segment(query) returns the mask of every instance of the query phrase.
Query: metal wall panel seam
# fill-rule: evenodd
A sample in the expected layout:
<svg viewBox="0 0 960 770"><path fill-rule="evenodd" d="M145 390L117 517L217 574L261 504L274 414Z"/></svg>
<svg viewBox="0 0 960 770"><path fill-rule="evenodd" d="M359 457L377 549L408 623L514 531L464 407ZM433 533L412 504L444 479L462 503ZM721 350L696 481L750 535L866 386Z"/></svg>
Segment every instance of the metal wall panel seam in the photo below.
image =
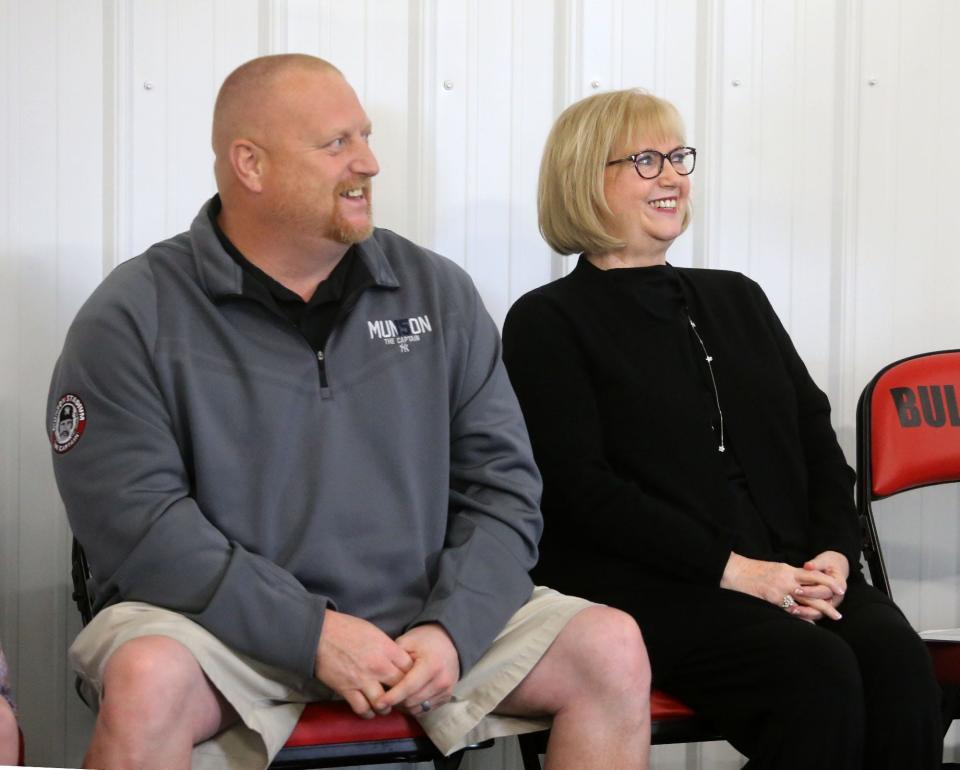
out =
<svg viewBox="0 0 960 770"><path fill-rule="evenodd" d="M267 55L287 51L288 0L258 0L258 42L260 55Z"/></svg>
<svg viewBox="0 0 960 770"><path fill-rule="evenodd" d="M764 0L752 0L751 7L751 52L749 81L745 84L749 92L748 109L749 125L754 128L760 125L762 107L759 102L763 72L764 39L762 34L764 13ZM750 165L750 192L746 226L749 236L746 242L748 251L746 260L748 276L754 274L754 260L757 255L757 202L761 200L762 178L761 164L757 162ZM757 137L762 136L762 132L757 131Z"/></svg>
<svg viewBox="0 0 960 770"><path fill-rule="evenodd" d="M656 42L654 47L653 66L653 90L657 95L671 97L667 93L665 60L667 47L669 42L669 31L667 23L668 17L665 7L666 0L657 0L653 5L653 24Z"/></svg>
<svg viewBox="0 0 960 770"><path fill-rule="evenodd" d="M841 417L841 424L849 428L840 432L841 442L848 458L854 456L852 419L859 394L856 383L856 367L852 365L857 355L857 308L858 241L860 196L858 183L860 171L858 143L862 100L862 37L861 32L862 0L851 0L843 5L840 17L841 45L837 50L839 88L836 93L836 145L840 150L839 215L834 219L833 230L834 276L833 303L837 310L831 336L831 368L834 373L835 410Z"/></svg>
<svg viewBox="0 0 960 770"><path fill-rule="evenodd" d="M57 684L67 680L66 656L56 653L67 648L65 618L67 593L66 554L64 546L65 519L61 518L58 493L52 489L53 481L51 469L47 464L45 473L39 473L47 478L46 494L41 495L52 503L44 513L50 517L48 533L54 532L60 535L52 545L53 559L46 577L53 582L51 600L53 618L47 628L52 653L47 664L52 670L52 681ZM64 178L62 142L70 143L70 136L65 138L62 103L64 85L60 71L65 30L63 17L66 11L65 6L58 6L56 12L56 41L53 64L56 87L53 116L55 131L54 161L56 186L51 213L55 223L54 270L54 291L58 301L64 294L66 289L60 279L60 265L64 257L63 246L64 241L62 203L60 196L65 187L70 190L70 180ZM61 686L48 691L52 709L44 715L53 724L46 726L49 733L54 731L51 742L55 747L54 756L64 757L66 745L66 715L68 691ZM57 301L54 322L54 339L49 341L51 348L59 347L59 331L64 328L64 320L61 316L62 303ZM49 451L44 440L37 458L42 464ZM38 400L40 405L37 423L46 412L44 398L40 396ZM40 431L33 425L28 425L29 432ZM48 730L54 725L59 726L60 730ZM54 367L50 361L49 372ZM42 382L45 374L39 374Z"/></svg>
<svg viewBox="0 0 960 770"><path fill-rule="evenodd" d="M514 299L512 266L515 259L523 259L524 255L514 254L515 213L518 194L518 183L516 170L519 166L517 137L524 126L524 100L518 97L518 83L521 97L522 89L526 85L524 62L521 42L523 38L523 2L516 0L511 3L510 35L511 69L509 101L510 107L510 139L508 151L509 157L508 167L510 180L506 215L507 270L506 275L506 308L509 309ZM497 320L502 324L502 319Z"/></svg>
<svg viewBox="0 0 960 770"><path fill-rule="evenodd" d="M791 110L791 119L792 135L788 147L802 147L808 134L806 128L806 113L803 107L806 99L808 80L805 66L806 48L806 27L805 22L808 10L806 0L795 0L793 22L794 47L793 52L793 79L795 86L792 91ZM789 182L791 203L788 216L787 251L787 268L789 277L788 290L788 307L786 311L786 329L791 330L798 329L795 320L797 303L797 290L796 229L797 207L803 203L801 174L797 167L798 153L790 152L790 178Z"/></svg>
<svg viewBox="0 0 960 770"><path fill-rule="evenodd" d="M559 50L561 54L557 59L560 76L557 81L560 85L558 96L557 114L578 99L582 93L582 83L586 77L583 44L583 34L584 16L582 0L563 0L561 16L562 21Z"/></svg>
<svg viewBox="0 0 960 770"><path fill-rule="evenodd" d="M626 33L623 22L624 14L624 3L628 0L618 0L611 3L610 26L609 34L610 44L609 54L610 58L609 66L610 82L606 83L602 82L599 90L611 90L623 88L625 83L624 62L624 57L623 53Z"/></svg>
<svg viewBox="0 0 960 770"><path fill-rule="evenodd" d="M225 75L221 73L219 63L225 59L226 44L222 19L222 0L212 0L210 8L213 56L213 65L210 70L210 92L215 95L219 92L219 87Z"/></svg>
<svg viewBox="0 0 960 770"><path fill-rule="evenodd" d="M19 590L21 525L20 508L20 447L14 427L20 410L18 380L16 364L19 360L19 313L15 302L4 302L6 315L2 327L5 331L0 349L1 361L12 365L3 367L0 395L0 429L5 440L13 449L3 466L5 478L0 494L0 501L10 504L0 509L0 524L3 528L3 562L0 566L3 582L0 603L4 632L0 642L4 643L7 657L11 667L11 681L14 688L18 687L20 624ZM11 213L15 192L19 187L19 160L15 148L20 147L17 101L19 78L19 3L4 3L0 8L0 15L5 43L0 53L0 75L3 79L4 108L0 115L3 125L3 161L4 207L0 213L4 248L0 257L9 267L1 265L0 274L6 278L0 285L0 297L14 292L18 262L14 229L16 220Z"/></svg>
<svg viewBox="0 0 960 770"><path fill-rule="evenodd" d="M332 57L332 52L334 14L329 0L321 0L316 5L316 15L315 22L319 50L314 53L328 59ZM364 71L357 83L352 84L360 96L361 102L365 101L366 95L366 71L364 66ZM366 38L369 31L364 24L364 34L362 40L363 51L360 57L361 61L365 61L366 43ZM337 62L333 62L335 66L341 66ZM358 0L353 0L354 4Z"/></svg>
<svg viewBox="0 0 960 770"><path fill-rule="evenodd" d="M701 213L694 211L693 224L699 248L695 249L693 266L712 268L715 264L713 244L719 233L719 214L710 211L710 204L719 199L719 181L723 172L722 157L718 150L724 139L721 118L723 110L723 41L720 31L722 27L722 0L721 2L701 5L697 24L700 55L698 65L699 100L703 103L697 107L697 134L703 147L706 162L701 175L704 180L699 186L703 191L697 200Z"/></svg>
<svg viewBox="0 0 960 770"><path fill-rule="evenodd" d="M175 33L178 20L177 4L183 0L166 1L159 9L155 9L162 21L157 28L162 32L158 55L159 62L154 62L155 72L160 71L163 79L152 88L149 96L154 96L158 93L162 94L161 102L163 134L163 173L158 181L162 188L162 206L163 214L161 220L162 235L158 232L145 239L141 237L135 249L139 252L151 242L180 230L172 214L175 204L176 187L172 184L173 175L177 173L177 129L174 106L175 102L174 94L176 82L173 63L177 57L171 55L171 48L179 42L178 37ZM171 35L171 26L175 28Z"/></svg>
<svg viewBox="0 0 960 770"><path fill-rule="evenodd" d="M582 33L583 9L581 0L562 0L558 6L555 17L556 48L555 63L555 103L554 115L558 115L578 98L581 92L579 86L585 76ZM574 261L551 250L550 279L554 280L568 273Z"/></svg>
<svg viewBox="0 0 960 770"><path fill-rule="evenodd" d="M133 166L132 141L132 16L127 3L122 0L106 0L104 8L104 180L103 191L104 223L104 254L102 272L104 277L122 261L130 257L132 249L132 170Z"/></svg>
<svg viewBox="0 0 960 770"><path fill-rule="evenodd" d="M411 82L415 85L411 90L417 101L411 106L417 110L410 128L410 143L415 147L416 157L410 168L416 169L416 209L413 217L414 231L411 235L415 240L432 248L436 247L437 238L435 210L436 138L438 79L435 38L437 34L436 0L411 3L410 25L415 57L411 57Z"/></svg>
<svg viewBox="0 0 960 770"><path fill-rule="evenodd" d="M477 224L477 207L471 203L478 201L479 185L479 155L478 132L473 128L480 123L480 91L479 78L480 64L479 15L478 0L466 0L466 41L465 60L466 118L463 137L464 143L463 217L464 227L462 250L464 267L469 273L474 262L478 229Z"/></svg>

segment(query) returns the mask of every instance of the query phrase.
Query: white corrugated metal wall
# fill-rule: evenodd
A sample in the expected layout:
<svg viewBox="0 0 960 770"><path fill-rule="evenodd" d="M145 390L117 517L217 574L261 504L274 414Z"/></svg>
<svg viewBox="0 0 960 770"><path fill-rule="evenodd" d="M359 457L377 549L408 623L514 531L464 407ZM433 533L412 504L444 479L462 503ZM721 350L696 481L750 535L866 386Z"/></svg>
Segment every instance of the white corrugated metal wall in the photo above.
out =
<svg viewBox="0 0 960 770"><path fill-rule="evenodd" d="M960 23L960 3L947 0L349 0L0 0L0 636L14 669L31 764L71 766L79 761L90 721L72 694L63 652L78 627L67 590L68 533L53 484L42 426L46 383L69 320L106 270L156 240L185 228L212 188L209 120L216 87L230 68L259 53L298 50L325 55L345 71L374 120L373 144L383 167L376 194L378 221L450 256L469 270L498 321L516 296L567 269L538 238L535 219L536 174L542 142L554 117L566 104L595 90L640 85L675 101L687 120L689 140L699 148L695 223L671 253L673 262L743 270L763 284L816 378L831 397L842 443L852 458L855 397L870 375L884 363L915 351L960 346L959 259L960 159L952 146L960 116L960 52L953 40ZM960 499L955 491L935 488L892 507L882 522L898 597L910 618L922 626L960 625L957 586ZM661 747L654 752L656 768L739 767L729 747ZM469 760L474 769L512 766L510 745ZM919 521L895 517L909 508L920 509Z"/></svg>

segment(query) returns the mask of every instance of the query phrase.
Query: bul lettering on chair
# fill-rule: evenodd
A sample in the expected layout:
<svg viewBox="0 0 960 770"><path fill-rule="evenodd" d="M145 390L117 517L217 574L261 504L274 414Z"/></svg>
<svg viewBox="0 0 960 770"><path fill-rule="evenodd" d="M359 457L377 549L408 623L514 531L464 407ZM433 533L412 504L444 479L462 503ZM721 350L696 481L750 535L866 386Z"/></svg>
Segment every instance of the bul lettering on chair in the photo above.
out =
<svg viewBox="0 0 960 770"><path fill-rule="evenodd" d="M897 387L890 390L898 415L901 426L905 428L918 427L923 424L937 428L947 426L960 428L960 411L955 386L951 384L945 385L921 385L916 387L916 394L911 387Z"/></svg>

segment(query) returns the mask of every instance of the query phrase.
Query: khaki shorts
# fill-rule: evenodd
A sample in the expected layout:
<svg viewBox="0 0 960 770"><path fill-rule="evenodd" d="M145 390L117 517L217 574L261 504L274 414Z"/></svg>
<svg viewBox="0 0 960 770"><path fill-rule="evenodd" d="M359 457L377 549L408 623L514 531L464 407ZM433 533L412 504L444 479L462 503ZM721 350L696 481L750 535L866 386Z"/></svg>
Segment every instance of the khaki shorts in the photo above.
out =
<svg viewBox="0 0 960 770"><path fill-rule="evenodd" d="M139 602L124 602L102 610L76 639L69 652L71 665L98 695L102 692L102 674L108 658L124 643L139 636L160 635L175 639L190 650L208 678L241 717L236 724L194 748L192 767L216 769L265 768L286 742L307 702L335 699L336 695L318 681L259 662L233 651L200 626L177 613ZM449 754L466 745L491 738L535 731L549 726L549 718L529 719L493 714L497 705L527 676L571 618L592 603L583 599L566 596L548 588L536 587L530 600L514 614L485 654L455 686L452 701L418 718L427 734L442 753Z"/></svg>

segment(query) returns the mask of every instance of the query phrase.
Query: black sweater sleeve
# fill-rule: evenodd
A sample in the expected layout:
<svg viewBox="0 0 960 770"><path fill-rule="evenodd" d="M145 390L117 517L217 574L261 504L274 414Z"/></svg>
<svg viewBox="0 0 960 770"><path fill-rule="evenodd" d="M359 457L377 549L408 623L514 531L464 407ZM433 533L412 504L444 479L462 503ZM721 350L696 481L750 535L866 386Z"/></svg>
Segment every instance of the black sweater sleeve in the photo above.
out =
<svg viewBox="0 0 960 770"><path fill-rule="evenodd" d="M729 535L711 522L644 489L640 484L617 473L606 458L593 373L577 340L572 317L555 298L534 292L520 299L509 312L503 330L504 358L531 436L535 458L543 475L545 528L563 530L567 538L577 537L587 551L613 554L630 560L644 571L717 586L731 550Z"/></svg>
<svg viewBox="0 0 960 770"><path fill-rule="evenodd" d="M858 569L860 553L860 535L853 495L855 473L847 464L830 421L831 408L826 396L813 380L761 287L750 279L746 279L756 302L773 334L796 393L802 460L806 470L809 525L808 540L809 558L829 549L842 553L847 557L852 572Z"/></svg>

